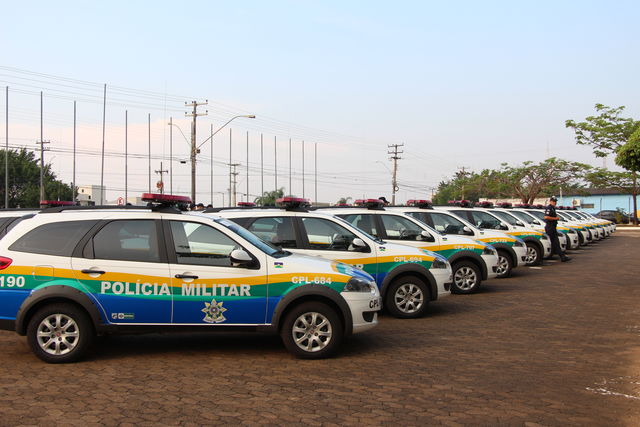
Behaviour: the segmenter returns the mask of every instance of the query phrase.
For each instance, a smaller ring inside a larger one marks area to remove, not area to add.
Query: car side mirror
[[[499,227],[500,230],[509,230],[508,226],[504,224],[500,224]]]
[[[364,251],[367,247],[366,243],[360,238],[354,238],[349,248],[349,251]]]
[[[521,221],[516,221],[516,225],[521,227],[525,227],[525,224]]]
[[[474,234],[472,230],[467,226],[464,226],[462,229],[463,232],[467,235],[472,235]]]
[[[251,256],[245,251],[240,249],[236,249],[231,252],[230,257],[231,263],[235,266],[248,266],[253,260]]]
[[[532,223],[538,225],[542,225],[542,223],[538,220],[533,220]]]
[[[428,231],[424,230],[420,233],[420,235],[418,239],[424,241],[431,242],[435,242],[435,239]]]

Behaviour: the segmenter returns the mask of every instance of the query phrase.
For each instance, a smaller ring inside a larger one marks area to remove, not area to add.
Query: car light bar
[[[40,206],[41,208],[48,207],[69,206],[73,206],[76,204],[72,201],[57,201],[45,200],[41,200],[40,202]]]
[[[378,199],[358,199],[354,201],[354,205],[356,206],[360,206],[365,207],[371,209],[380,208],[384,206],[384,202],[382,200]]]
[[[347,203],[339,203],[334,206],[341,207],[348,207],[353,206]]]
[[[423,208],[428,208],[432,207],[432,201],[430,200],[416,199],[411,199],[407,201],[406,205],[409,206]]]
[[[251,202],[238,202],[237,205],[239,207],[255,207],[256,205],[255,203]]]
[[[192,201],[190,197],[185,196],[171,195],[152,193],[143,193],[141,197],[142,201],[155,203],[166,204],[190,204]]]
[[[469,208],[473,207],[473,202],[472,202],[468,200],[462,200],[458,201],[456,200],[452,200],[447,203],[450,205]]]
[[[512,203],[506,202],[501,202],[503,203],[498,203],[497,206],[501,208],[509,208],[513,207]],[[520,205],[516,205],[520,207],[522,206]]]
[[[545,207],[545,206],[541,204],[538,204],[530,206],[533,208],[540,209],[544,209]]]
[[[488,201],[483,201],[478,204],[480,207],[487,208],[491,208],[495,205],[492,202]]]
[[[284,197],[276,199],[276,206],[285,208],[286,209],[290,209],[305,208],[310,206],[309,200],[304,198],[290,197]]]

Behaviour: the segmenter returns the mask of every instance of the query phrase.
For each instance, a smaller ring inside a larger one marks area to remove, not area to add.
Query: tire
[[[510,256],[506,251],[502,250],[498,250],[499,263],[498,265],[497,278],[505,278],[510,276],[513,266],[513,262]]]
[[[454,263],[452,267],[453,273],[453,281],[451,289],[451,292],[457,294],[470,294],[475,292],[480,288],[482,277],[480,270],[476,264],[470,261],[460,261]]]
[[[48,363],[67,363],[74,362],[82,358],[93,343],[95,333],[91,320],[84,310],[72,304],[64,303],[54,303],[39,309],[30,319],[27,328],[27,340],[32,350],[37,357]]]
[[[327,358],[334,354],[341,343],[344,335],[344,325],[335,309],[321,302],[311,301],[299,304],[289,311],[286,315],[280,331],[281,338],[288,351],[296,357],[304,359],[316,359]]]
[[[410,275],[402,276],[392,281],[388,287],[385,296],[385,306],[391,315],[398,318],[415,318],[422,317],[426,312],[430,298],[430,293],[427,285],[424,280],[416,276]]]
[[[531,242],[526,242],[527,254],[526,253],[525,265],[532,266],[539,265],[542,261],[543,256],[541,247],[535,243]]]

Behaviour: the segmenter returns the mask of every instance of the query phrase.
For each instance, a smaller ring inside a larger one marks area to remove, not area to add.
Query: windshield
[[[562,220],[567,221],[574,221],[575,219],[565,214],[567,213],[563,212],[556,212],[557,216],[561,218]]]
[[[271,256],[279,256],[288,255],[291,253],[282,250],[269,242],[266,242],[244,228],[235,223],[223,218],[215,218],[213,221],[227,228],[240,236],[265,253]]]
[[[544,221],[544,213],[540,211],[537,211],[529,210],[526,212],[540,220]]]
[[[518,224],[518,219],[515,218],[515,217],[508,213],[501,211],[491,210],[490,212],[509,224],[515,226],[521,225],[522,224]]]
[[[524,212],[518,211],[512,211],[511,214],[518,218],[526,223],[533,224],[533,221],[536,221],[536,218],[535,218],[531,215]]]
[[[362,234],[363,234],[368,238],[376,242],[377,243],[385,243],[384,241],[377,237],[373,236],[366,232],[356,227],[351,223],[345,219],[340,217],[336,215],[331,216],[346,224],[355,229]]]

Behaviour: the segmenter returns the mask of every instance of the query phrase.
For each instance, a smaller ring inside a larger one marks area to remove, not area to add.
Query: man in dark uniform
[[[559,242],[557,228],[557,223],[560,218],[557,215],[555,207],[557,203],[557,199],[552,196],[549,200],[549,204],[546,208],[544,214],[544,219],[546,223],[545,230],[550,239],[552,247],[551,256],[557,254],[562,262],[570,261],[571,259],[563,253]]]

